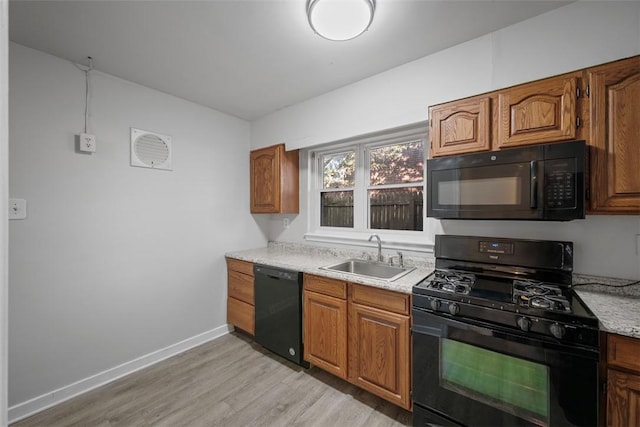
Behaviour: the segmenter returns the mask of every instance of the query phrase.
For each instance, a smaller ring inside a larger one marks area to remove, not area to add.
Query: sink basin
[[[351,274],[390,281],[396,280],[415,269],[415,267],[404,267],[392,266],[384,263],[354,259],[348,259],[332,265],[321,267],[321,269]]]

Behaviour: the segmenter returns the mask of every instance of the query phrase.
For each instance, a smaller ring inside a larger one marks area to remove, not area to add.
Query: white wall
[[[8,196],[8,62],[8,0],[0,0],[0,130],[0,243],[0,426],[7,425],[8,420],[7,413],[7,398],[8,392],[7,370],[8,352],[7,348],[8,334],[8,231],[7,218],[8,206],[7,202]]]
[[[288,148],[303,148],[426,120],[428,106],[610,61],[640,54],[640,2],[614,1],[579,1],[559,9],[429,56],[266,116],[252,123],[252,148],[257,148],[285,140]],[[636,216],[595,216],[567,223],[439,221],[427,219],[425,243],[432,242],[436,233],[462,234],[567,240],[575,242],[575,269],[578,273],[627,278],[640,279],[640,259],[636,251],[635,235],[640,233],[640,218]],[[268,231],[270,240],[302,241],[307,227],[306,179],[301,180],[301,213],[296,217],[291,217],[291,227],[283,231],[281,217],[272,216]],[[301,161],[301,170],[306,171],[304,155]]]
[[[428,106],[578,69],[592,65],[640,54],[640,1],[591,1],[587,0],[574,3],[504,29],[420,59],[326,94],[281,110],[252,122],[252,148],[259,148],[284,140],[289,148],[307,147],[426,120]]]
[[[74,138],[84,127],[84,73],[70,62],[12,43],[10,47],[10,197],[27,199],[28,219],[10,221],[9,300],[9,406],[17,405],[126,362],[203,333],[226,326],[226,274],[224,252],[266,245],[266,237],[249,212],[249,179],[248,160],[250,128],[247,122],[96,71],[91,72],[90,132],[97,135],[97,153],[90,155],[76,152]],[[173,172],[130,167],[130,126],[173,136]]]

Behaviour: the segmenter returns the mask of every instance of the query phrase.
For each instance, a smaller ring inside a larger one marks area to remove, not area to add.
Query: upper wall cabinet
[[[498,92],[498,123],[497,148],[506,148],[516,146],[575,139],[577,126],[577,107],[576,102],[578,77],[573,75],[551,78],[503,90]]]
[[[640,214],[640,57],[634,57],[629,59],[603,65],[586,70],[586,79],[589,85],[589,134],[591,178],[590,213],[599,213]]]
[[[298,150],[290,151],[285,151],[284,143],[250,152],[250,207],[251,213],[299,213],[299,159]]]
[[[588,214],[640,215],[640,56],[625,59],[440,105],[429,107],[431,128],[430,135],[432,157],[488,150],[499,150],[524,145],[556,142],[577,139],[585,139],[589,148],[589,171]]]
[[[432,157],[489,150],[491,141],[491,99],[487,96],[482,96],[443,104],[430,108],[430,113],[431,132],[429,133],[431,141],[431,153]]]

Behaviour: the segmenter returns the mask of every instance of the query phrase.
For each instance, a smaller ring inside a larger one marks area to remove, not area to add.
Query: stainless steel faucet
[[[377,234],[373,234],[369,237],[368,241],[372,241],[373,237],[377,239],[378,249],[378,261],[381,262],[383,261],[382,252],[381,240],[379,236]]]

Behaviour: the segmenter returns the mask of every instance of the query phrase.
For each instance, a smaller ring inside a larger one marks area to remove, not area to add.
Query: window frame
[[[372,246],[368,241],[370,234],[378,234],[383,242],[383,247],[391,249],[400,249],[421,252],[433,252],[432,224],[426,216],[426,161],[428,157],[428,126],[423,122],[418,124],[398,130],[394,130],[347,140],[310,149],[308,153],[308,222],[305,240],[324,243]],[[423,193],[423,231],[378,229],[369,228],[370,213],[369,209],[368,190],[378,188],[403,188],[420,186],[420,183],[389,184],[388,186],[370,186],[370,179],[369,149],[384,146],[409,142],[422,139],[424,168],[422,185]],[[353,228],[320,226],[321,212],[320,193],[331,189],[322,189],[322,156],[344,152],[354,149],[356,166],[353,190],[354,208]]]

